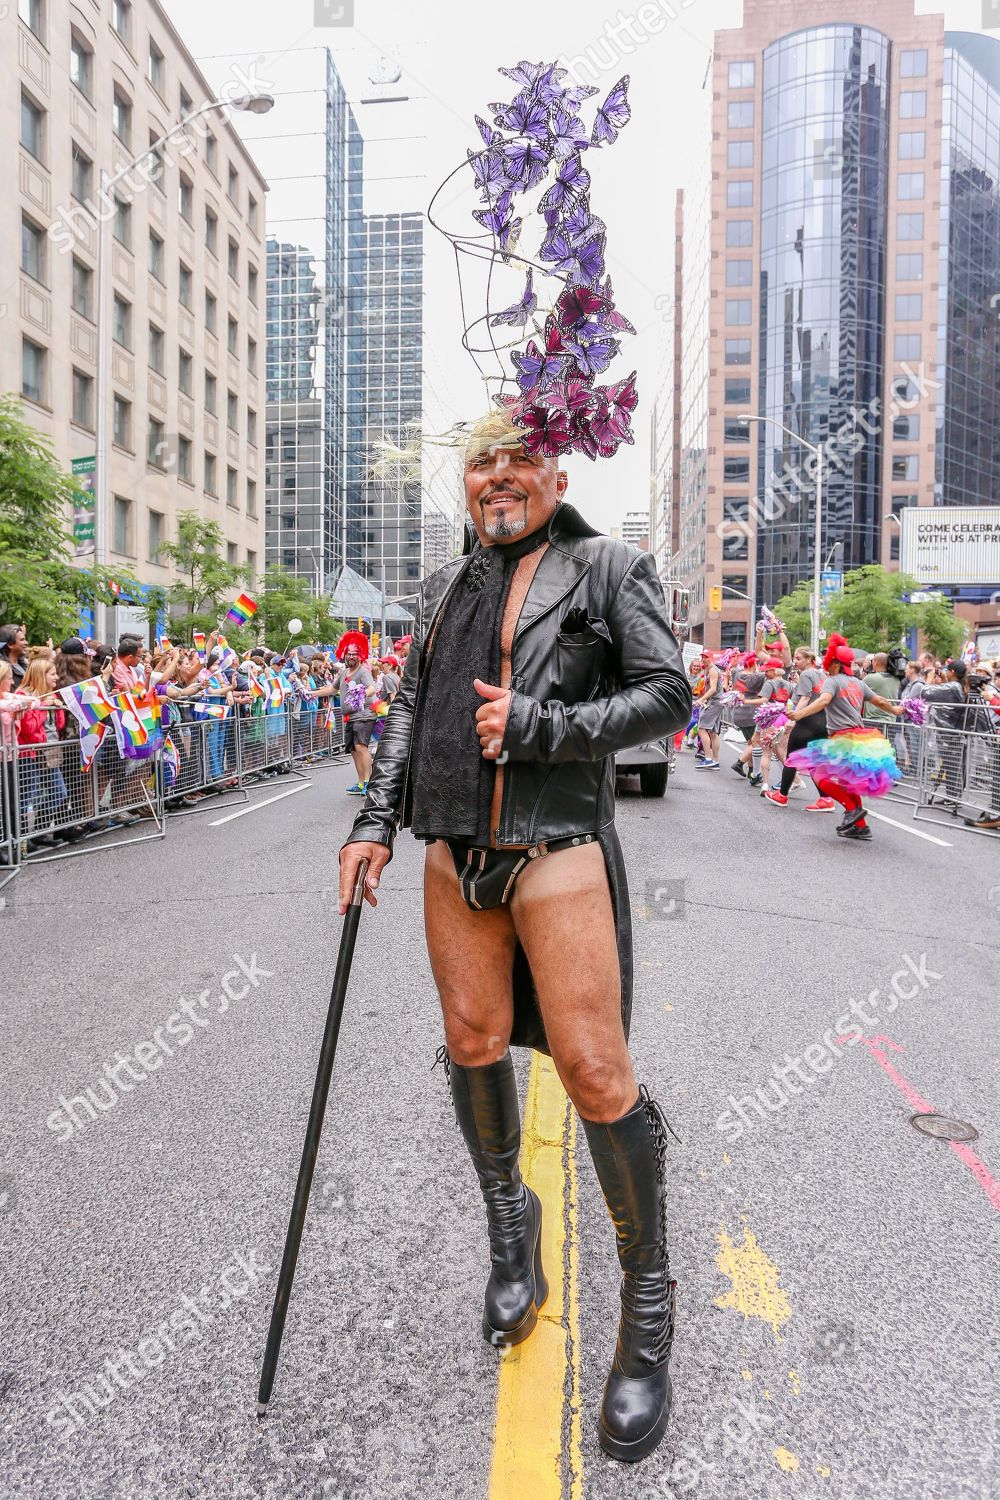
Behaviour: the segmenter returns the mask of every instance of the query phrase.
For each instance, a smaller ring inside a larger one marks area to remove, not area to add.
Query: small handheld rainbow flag
[[[243,626],[251,620],[257,611],[257,604],[246,592],[241,594],[226,613],[225,620],[239,626]]]
[[[169,652],[172,648],[171,642],[169,638],[165,636],[161,636],[159,642],[159,649],[163,652]]]
[[[252,698],[259,699],[266,697],[267,695],[266,689],[258,677],[251,675],[249,678],[249,690]]]
[[[195,630],[192,634],[193,643],[198,656],[203,660],[205,659],[206,649],[206,637],[204,632]]]

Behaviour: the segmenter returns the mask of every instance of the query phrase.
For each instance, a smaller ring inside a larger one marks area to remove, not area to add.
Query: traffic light
[[[721,611],[723,596],[722,587],[716,586],[709,589],[709,607],[710,611],[715,612]]]

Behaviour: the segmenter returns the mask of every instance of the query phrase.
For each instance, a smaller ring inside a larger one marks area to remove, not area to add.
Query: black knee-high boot
[[[512,1060],[509,1051],[495,1063],[474,1067],[461,1066],[444,1056],[457,1118],[480,1182],[487,1212],[492,1270],[486,1287],[483,1320],[483,1335],[496,1347],[507,1347],[524,1341],[536,1326],[538,1311],[549,1293],[542,1266],[540,1245],[542,1213],[539,1197],[521,1179],[518,1162],[521,1138],[519,1104]]]
[[[667,1127],[659,1108],[642,1087],[636,1105],[621,1118],[609,1123],[582,1120],[595,1167],[616,1233],[618,1254],[623,1273],[620,1324],[615,1355],[605,1387],[599,1426],[599,1441],[606,1452],[619,1460],[634,1461],[644,1458],[656,1448],[666,1429],[672,1395],[668,1367],[673,1334],[676,1285],[670,1278],[662,1184]]]

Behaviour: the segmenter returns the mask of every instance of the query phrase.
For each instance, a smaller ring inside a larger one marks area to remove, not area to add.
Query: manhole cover
[[[929,1113],[912,1115],[910,1122],[918,1131],[938,1139],[960,1142],[970,1142],[978,1139],[979,1132],[970,1124],[937,1114]]]

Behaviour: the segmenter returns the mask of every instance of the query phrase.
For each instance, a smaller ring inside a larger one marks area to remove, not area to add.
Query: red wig
[[[831,634],[823,659],[823,667],[828,673],[835,662],[848,670],[853,666],[854,655],[848,644],[847,639],[838,634]]]
[[[349,630],[341,637],[336,646],[335,654],[338,661],[343,661],[348,650],[353,648],[357,651],[362,663],[367,663],[370,652],[370,645],[369,638],[358,630]]]

